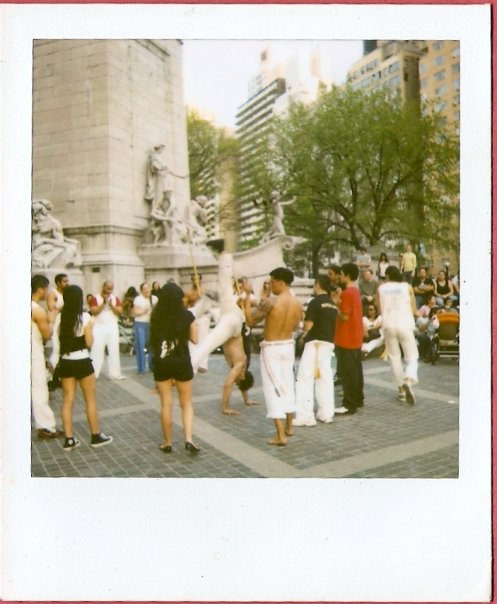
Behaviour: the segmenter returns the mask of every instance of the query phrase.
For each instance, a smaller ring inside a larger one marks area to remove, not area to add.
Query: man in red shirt
[[[339,307],[339,311],[336,322],[335,339],[335,352],[340,369],[340,375],[343,387],[343,406],[334,411],[338,414],[355,414],[358,407],[362,407],[364,399],[363,392],[363,375],[361,349],[363,341],[363,325],[361,295],[355,283],[359,275],[359,267],[353,263],[346,263],[341,267],[340,276],[340,282],[343,290],[339,298],[335,298],[335,303]]]

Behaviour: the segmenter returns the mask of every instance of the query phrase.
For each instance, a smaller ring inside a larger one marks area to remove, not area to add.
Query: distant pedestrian
[[[417,259],[415,254],[413,253],[411,244],[406,244],[406,251],[402,255],[400,265],[400,272],[401,272],[403,281],[411,284],[416,271],[417,265]]]
[[[47,381],[47,374],[44,350],[44,344],[52,337],[52,328],[54,321],[55,310],[48,313],[39,303],[45,301],[48,295],[49,281],[44,275],[34,275],[31,281],[31,391],[32,411],[39,438],[57,438],[62,436],[62,432],[56,429],[56,422],[54,413],[49,404],[49,391]]]
[[[381,252],[379,258],[376,271],[376,275],[380,283],[384,282],[386,278],[385,274],[386,268],[390,265],[387,254],[385,252]]]
[[[362,352],[363,336],[363,321],[361,297],[359,290],[355,284],[359,275],[359,267],[353,263],[346,263],[341,267],[340,278],[343,290],[339,298],[335,294],[332,298],[339,308],[335,332],[335,351],[343,388],[343,403],[341,407],[335,409],[335,414],[355,414],[358,407],[362,407],[364,403],[363,384]]]
[[[73,411],[76,394],[77,385],[79,382],[85,401],[87,418],[91,433],[90,447],[97,448],[110,444],[113,439],[100,431],[96,397],[96,380],[93,365],[88,352],[94,341],[93,334],[93,320],[89,314],[83,311],[83,293],[80,287],[71,284],[64,289],[64,305],[62,311],[57,317],[54,327],[54,358],[59,367],[59,372],[63,391],[62,420],[65,438],[63,449],[68,452],[80,446],[80,441],[74,436],[73,421]]]
[[[314,291],[315,297],[309,302],[304,319],[304,330],[301,336],[304,342],[304,348],[299,365],[296,384],[296,416],[293,422],[293,426],[316,426],[316,419],[324,423],[331,423],[335,412],[334,397],[333,374],[331,363],[334,347],[335,326],[337,313],[337,308],[330,299],[331,283],[329,277],[325,275],[321,275],[316,278],[314,285]],[[314,400],[317,404],[317,412],[314,416]]]
[[[184,306],[184,294],[181,288],[173,283],[167,283],[160,291],[157,303],[152,310],[150,329],[150,340],[154,361],[153,371],[161,401],[161,420],[164,439],[159,448],[166,453],[171,453],[173,444],[172,423],[173,384],[175,384],[180,401],[186,450],[193,454],[199,453],[200,449],[193,441],[193,418],[194,414],[192,399],[193,370],[189,350],[188,342],[197,343],[198,331],[194,316]]]
[[[402,282],[402,275],[397,267],[389,266],[386,272],[386,282],[379,287],[379,310],[381,314],[386,348],[395,382],[399,392],[398,396],[399,400],[406,400],[410,405],[414,405],[415,399],[412,388],[418,381],[418,359],[419,355],[414,333],[415,325],[414,317],[418,315],[413,289],[408,283]],[[404,370],[401,356],[402,352],[406,365]]]
[[[147,369],[147,352],[149,348],[150,325],[150,321],[152,309],[157,302],[158,298],[151,293],[151,289],[148,283],[145,282],[140,285],[140,294],[134,300],[133,308],[134,322],[134,328],[135,338],[134,345],[136,353],[137,368],[138,374],[143,374]]]

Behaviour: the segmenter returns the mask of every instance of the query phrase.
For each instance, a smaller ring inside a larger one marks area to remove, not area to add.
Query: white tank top
[[[382,284],[379,288],[379,293],[383,328],[414,329],[414,320],[408,284],[404,282],[389,282]]]

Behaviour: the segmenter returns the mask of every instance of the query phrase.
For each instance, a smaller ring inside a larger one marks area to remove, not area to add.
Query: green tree
[[[228,133],[226,129],[217,127],[211,122],[201,117],[193,110],[189,110],[187,117],[187,129],[190,184],[192,198],[198,195],[204,195],[210,198],[217,194],[217,173],[222,164],[229,159],[236,158],[238,153],[238,142],[236,138]]]
[[[266,170],[264,175],[259,174],[258,181],[267,196],[268,189],[278,189],[285,198],[295,198],[295,203],[287,207],[285,215],[287,233],[308,238],[307,249],[314,273],[318,270],[320,256],[338,245],[358,249],[362,245],[371,246],[389,239],[406,239],[431,245],[450,240],[456,243],[458,230],[453,217],[457,215],[457,205],[451,201],[458,192],[459,166],[458,138],[432,108],[423,105],[421,111],[415,105],[403,103],[399,96],[384,90],[371,92],[355,91],[348,86],[323,92],[313,105],[294,104],[287,115],[273,120],[271,130],[260,150]]]

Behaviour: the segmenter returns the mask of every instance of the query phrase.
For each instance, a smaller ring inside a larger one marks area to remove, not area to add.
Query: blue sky
[[[218,125],[234,128],[236,110],[247,98],[247,82],[258,72],[260,51],[269,42],[258,40],[183,40],[183,69],[185,100],[187,104],[213,114]],[[348,68],[362,55],[362,41],[320,41],[319,45],[324,51],[329,62],[333,80],[339,83],[344,81]],[[319,43],[312,41],[286,41],[276,42],[282,53],[290,55],[296,52],[305,52]]]

